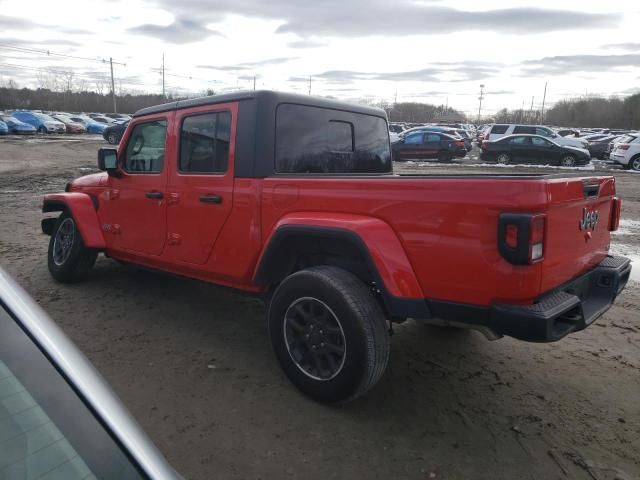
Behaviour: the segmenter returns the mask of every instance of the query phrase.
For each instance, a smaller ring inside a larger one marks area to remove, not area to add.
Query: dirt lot
[[[47,238],[39,232],[41,194],[62,190],[68,179],[94,171],[96,152],[101,140],[56,139],[0,139],[0,264],[30,292],[96,365],[173,466],[188,479],[364,478],[369,479],[640,479],[640,284],[633,280],[612,309],[592,327],[555,344],[529,344],[509,339],[490,342],[475,332],[442,333],[411,321],[396,328],[389,370],[379,385],[365,398],[343,407],[326,407],[303,398],[287,381],[271,353],[265,326],[265,309],[260,302],[213,286],[125,267],[101,256],[89,281],[71,286],[56,284],[46,269]],[[624,224],[612,243],[614,250],[636,255],[640,250],[640,175],[617,171],[618,190],[624,200]],[[485,167],[402,165],[402,169],[433,171],[485,171]]]

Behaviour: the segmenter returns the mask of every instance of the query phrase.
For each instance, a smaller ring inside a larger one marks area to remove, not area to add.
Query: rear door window
[[[527,126],[515,126],[513,132],[515,134],[536,134],[536,129],[535,127]]]
[[[421,144],[423,143],[424,135],[423,133],[419,132],[420,133],[415,133],[410,135],[406,137],[404,141],[405,145],[416,145]]]
[[[185,173],[223,173],[227,171],[228,165],[230,137],[231,114],[225,111],[191,116],[184,118],[181,130],[180,143],[179,171]]]
[[[440,136],[437,134],[430,133],[425,135],[425,143],[439,142],[440,140]]]
[[[491,134],[502,134],[506,133],[507,129],[508,129],[508,125],[494,125],[491,129]]]
[[[392,167],[390,151],[388,126],[384,118],[369,115],[310,106],[284,103],[278,106],[276,116],[276,145],[275,168],[278,173],[389,173]]]

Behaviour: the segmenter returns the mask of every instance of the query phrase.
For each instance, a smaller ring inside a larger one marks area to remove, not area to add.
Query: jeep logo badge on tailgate
[[[598,212],[594,210],[589,210],[586,206],[583,210],[583,218],[579,222],[579,227],[581,231],[587,231],[591,230],[591,231],[595,230],[597,224],[599,220],[599,216]]]

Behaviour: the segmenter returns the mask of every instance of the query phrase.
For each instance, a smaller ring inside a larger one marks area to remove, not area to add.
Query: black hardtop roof
[[[381,117],[386,119],[386,113],[382,109],[319,97],[272,91],[266,90],[260,90],[256,91],[242,91],[177,101],[140,109],[132,117],[137,117],[157,113],[194,107],[255,99],[258,101],[264,101],[269,104],[276,105],[283,103],[290,103],[306,105],[324,108],[328,108],[376,116]]]

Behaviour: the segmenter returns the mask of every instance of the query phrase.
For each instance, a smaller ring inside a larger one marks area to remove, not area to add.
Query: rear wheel
[[[97,257],[98,250],[86,248],[73,218],[68,212],[64,212],[58,219],[53,229],[49,244],[48,255],[48,268],[53,278],[62,283],[72,283],[83,279],[87,276],[89,271],[93,266]]]
[[[114,145],[118,143],[118,139],[116,135],[114,133],[110,133],[107,138],[108,143]]]
[[[574,167],[576,164],[576,160],[574,156],[572,155],[566,155],[562,157],[560,161],[560,165],[564,167]]]
[[[443,151],[438,153],[438,158],[437,156],[438,162],[445,163],[450,162],[451,160],[451,154]]]
[[[505,153],[502,153],[498,155],[497,159],[497,163],[500,164],[508,164],[511,162],[511,158],[509,154]]]
[[[296,272],[285,279],[276,290],[269,306],[268,323],[271,342],[280,364],[290,381],[305,394],[317,401],[333,403],[349,401],[365,393],[377,383],[386,369],[390,347],[385,317],[380,307],[367,286],[351,273],[336,267],[328,266],[318,266]]]
[[[637,156],[631,159],[631,160],[629,163],[629,168],[635,171],[640,171],[640,155]]]

